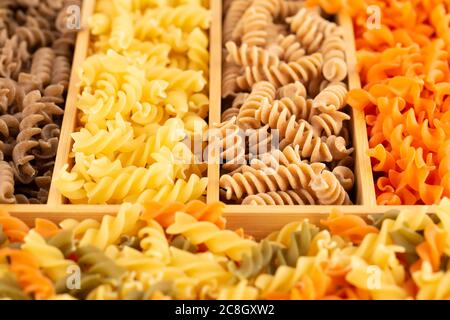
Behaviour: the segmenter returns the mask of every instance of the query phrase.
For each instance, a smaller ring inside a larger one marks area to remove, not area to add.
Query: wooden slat
[[[210,97],[209,120],[210,127],[215,124],[220,122],[221,112],[221,88],[222,66],[222,1],[210,0],[210,7],[212,14],[212,23],[210,31]],[[219,182],[220,166],[217,160],[212,158],[212,153],[208,157],[208,176],[207,199],[208,203],[219,201]]]
[[[62,204],[64,200],[62,195],[56,187],[54,183],[55,178],[65,164],[69,162],[69,156],[72,145],[72,141],[71,134],[75,129],[77,118],[77,101],[79,90],[79,80],[78,72],[87,55],[89,44],[90,33],[88,26],[88,19],[93,14],[95,5],[95,0],[84,0],[82,5],[81,28],[77,36],[71,75],[66,102],[64,117],[61,129],[57,155],[56,157],[53,177],[49,193],[48,202],[49,205],[57,205]]]
[[[288,223],[304,219],[308,219],[313,223],[319,224],[321,220],[326,218],[331,211],[337,208],[334,206],[309,206],[302,209],[302,214],[299,214],[297,206],[289,206],[279,207],[269,206],[265,207],[249,206],[249,212],[243,214],[240,206],[227,206],[225,213],[227,220],[227,227],[232,230],[242,228],[249,234],[259,239],[279,229]],[[106,215],[114,215],[118,212],[119,206],[115,205],[104,206],[84,205],[63,205],[47,206],[44,211],[42,205],[9,205],[1,208],[20,218],[32,227],[37,217],[51,220],[57,223],[65,219],[78,219],[76,220],[91,219],[99,220]],[[424,206],[400,206],[384,207],[380,206],[374,207],[360,206],[357,205],[353,206],[341,207],[339,210],[345,214],[351,214],[363,217],[370,215],[379,215],[384,213],[385,211],[394,209],[401,210],[419,210],[425,208]],[[427,207],[429,213],[436,213],[436,206]]]
[[[355,156],[355,169],[358,203],[370,207],[376,206],[376,202],[375,189],[371,165],[370,159],[367,153],[369,147],[368,142],[368,138],[364,114],[362,111],[351,108],[353,138],[353,142],[355,149],[354,158]],[[357,62],[355,45],[353,27],[351,17],[345,14],[338,15],[338,21],[344,30],[344,39],[346,43],[346,53],[348,69],[348,77],[349,89],[357,89],[361,88],[360,79],[357,67]]]

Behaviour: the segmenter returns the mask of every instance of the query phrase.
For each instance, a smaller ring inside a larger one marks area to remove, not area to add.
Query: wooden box
[[[372,172],[370,160],[367,154],[368,144],[366,125],[363,112],[351,109],[351,128],[355,152],[356,204],[349,206],[255,206],[227,205],[225,211],[228,222],[228,227],[232,229],[244,228],[246,232],[260,238],[292,221],[307,218],[314,222],[318,222],[327,216],[334,207],[344,213],[360,215],[364,217],[370,214],[380,214],[389,209],[400,207],[389,207],[377,206]],[[63,166],[71,161],[69,157],[72,145],[71,133],[75,130],[77,118],[77,98],[79,91],[79,85],[78,70],[88,54],[90,38],[88,27],[88,19],[94,11],[95,0],[84,0],[82,9],[81,28],[77,38],[70,82],[59,146],[54,172],[59,172]],[[118,205],[76,205],[68,204],[52,182],[47,205],[1,205],[0,209],[8,211],[31,225],[36,217],[45,218],[58,222],[67,218],[81,219],[90,218],[99,219],[106,214],[115,214],[118,209]],[[210,33],[210,104],[209,120],[210,125],[220,122],[221,110],[222,21],[222,5],[220,1],[211,0],[212,22]],[[352,22],[349,16],[342,14],[337,17],[337,21],[345,30],[346,51],[349,74],[348,79],[349,89],[360,88],[360,79],[357,71],[354,39]],[[219,201],[219,182],[220,168],[218,164],[208,164],[208,175],[207,202]],[[435,212],[433,207],[428,207],[429,213]]]

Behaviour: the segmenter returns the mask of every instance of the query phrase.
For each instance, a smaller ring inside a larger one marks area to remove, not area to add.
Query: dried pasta
[[[71,65],[77,29],[70,27],[70,18],[67,13],[71,6],[81,6],[81,0],[64,0],[53,3],[47,0],[38,2],[29,1],[12,1],[2,2],[0,20],[0,186],[0,204],[45,204],[47,201],[59,139],[60,129],[71,70]]]
[[[350,173],[353,167],[352,155],[353,150],[349,136],[348,123],[350,116],[345,109],[348,91],[346,83],[348,72],[343,30],[337,24],[322,17],[317,10],[306,8],[304,1],[271,0],[263,1],[236,0],[227,2],[224,14],[222,96],[223,100],[222,123],[213,125],[221,131],[215,140],[210,140],[209,147],[214,151],[215,161],[220,161],[222,170],[220,185],[221,199],[230,203],[258,205],[288,205],[349,204],[355,178],[341,167],[334,175],[331,171],[337,166],[347,166]],[[303,161],[313,165],[321,163],[330,168],[324,176],[317,172],[309,178],[323,182],[320,187],[311,188],[309,180],[302,183],[296,182],[297,176],[291,173],[279,175],[279,166],[290,167],[294,173],[294,165],[307,166]],[[321,191],[333,185],[334,196]]]
[[[186,202],[204,198],[207,182],[198,153],[202,149],[209,104],[209,43],[208,32],[211,20],[210,10],[201,2],[180,2],[156,1],[149,3],[99,0],[96,5],[95,13],[89,22],[92,41],[89,55],[78,72],[80,76],[80,95],[77,101],[80,125],[72,135],[74,166],[64,167],[58,174],[55,185],[66,198],[73,203],[106,204],[129,202],[147,203],[153,201],[171,202],[175,201]],[[64,83],[64,79],[53,79],[57,81]],[[48,57],[42,53],[42,59]]]
[[[437,204],[444,197],[449,196],[449,174],[448,160],[445,154],[449,139],[448,124],[448,99],[447,95],[449,66],[447,56],[449,44],[448,37],[448,26],[444,25],[448,15],[448,8],[440,1],[430,3],[418,2],[411,3],[409,7],[397,6],[392,2],[359,0],[355,1],[322,1],[310,0],[306,2],[311,5],[320,4],[329,14],[343,10],[349,13],[354,21],[358,66],[363,89],[350,91],[347,102],[354,108],[365,112],[370,149],[367,154],[372,158],[377,200],[378,204],[389,205]],[[380,7],[380,20],[376,28],[366,22],[370,13],[367,9],[373,7]],[[324,56],[329,48],[339,48],[343,42],[336,36],[324,48]],[[339,54],[331,53],[323,60],[334,59],[338,67]],[[337,74],[338,68],[328,72]],[[330,78],[324,73],[325,79]]]
[[[450,233],[450,199],[444,199],[436,208],[436,217],[430,218],[424,209],[416,208],[389,211],[366,220],[360,216],[342,214],[336,209],[317,226],[306,219],[292,222],[258,242],[242,231],[222,229],[214,224],[216,213],[224,204],[218,203],[207,205],[197,201],[185,205],[181,203],[165,204],[155,202],[145,209],[140,205],[123,204],[117,217],[106,216],[99,222],[66,220],[60,223],[61,232],[51,235],[41,235],[34,229],[26,230],[16,249],[0,244],[0,297],[8,299],[41,299],[62,300],[71,299],[130,300],[153,299],[281,299],[304,300],[341,299],[449,299],[449,282],[450,266],[447,262],[447,246]],[[103,246],[81,240],[91,231],[110,224],[115,219],[129,224],[124,228],[111,227],[111,232],[116,234]],[[65,276],[66,267],[81,269],[79,289],[68,287],[71,278]],[[11,230],[9,220],[0,220],[0,230]],[[133,207],[137,217],[124,219],[123,212],[129,211]]]

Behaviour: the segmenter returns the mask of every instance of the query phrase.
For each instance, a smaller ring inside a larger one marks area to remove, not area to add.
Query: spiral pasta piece
[[[283,249],[277,252],[277,264],[295,267],[298,259],[302,256],[307,256],[312,246],[314,239],[319,232],[319,229],[305,220],[301,224],[300,230],[290,233],[290,239],[289,244]]]
[[[264,153],[260,153],[250,161],[249,165],[256,169],[273,168],[277,169],[277,166],[282,165],[286,166],[290,164],[296,164],[307,161],[301,160],[301,153],[299,148],[297,145],[295,148],[288,146],[281,151],[277,149],[268,150],[268,152]]]
[[[261,290],[261,294],[264,296],[270,292],[287,292],[292,289],[295,285],[304,275],[308,274],[313,267],[320,259],[319,257],[300,257],[297,262],[295,267],[282,266],[278,268],[274,275],[264,274],[259,275],[255,281],[255,286]]]
[[[179,212],[175,216],[175,223],[167,229],[167,234],[181,234],[191,241],[195,245],[203,243],[208,247],[210,251],[219,254],[223,254],[228,256],[235,261],[240,261],[245,250],[247,250],[256,245],[253,241],[241,238],[237,234],[230,231],[222,230],[210,222],[199,222],[192,216]]]
[[[57,56],[55,59],[54,65],[51,78],[51,84],[55,84],[62,85],[66,91],[68,89],[69,81],[70,81],[71,67],[70,62],[68,58],[64,56]]]
[[[178,268],[192,278],[197,279],[206,286],[208,282],[212,282],[225,283],[230,280],[231,276],[226,270],[215,258],[212,253],[206,253],[194,254],[172,247],[170,249],[172,256],[170,266]]]
[[[300,121],[296,121],[296,117],[294,115],[290,117],[288,115],[288,109],[284,109],[280,114],[278,118],[272,118],[277,121],[270,124],[273,129],[277,129],[281,138],[280,145],[282,149],[290,145],[294,147],[299,146],[302,151],[301,155],[304,158],[310,158],[312,162],[321,161],[328,162],[333,159],[333,154],[331,153],[330,146],[314,133],[312,126],[306,121],[302,119]]]
[[[150,136],[142,135],[135,140],[135,147],[126,149],[127,152],[122,153],[117,157],[123,166],[131,166],[144,167],[155,162],[155,155],[166,148],[173,152],[180,145],[179,143],[184,139],[186,134],[182,129],[183,125],[179,119],[168,119],[162,126],[158,126],[154,133]]]
[[[283,62],[276,66],[270,66],[265,68],[249,67],[244,68],[244,74],[236,79],[239,87],[244,90],[252,86],[257,82],[262,81],[268,81],[277,88],[296,81],[306,83],[317,77],[320,73],[323,62],[323,58],[321,53],[314,53],[314,54],[300,58],[296,61],[290,62],[289,63]]]
[[[345,107],[346,98],[348,93],[346,84],[341,82],[334,83],[327,83],[326,85],[314,99],[313,102],[313,106],[322,112],[328,112],[341,109]]]
[[[241,73],[241,69],[238,65],[227,63],[228,64],[224,64],[223,69],[224,70],[222,76],[222,97],[227,97],[232,95],[236,93],[238,88],[237,84],[236,79]]]
[[[430,224],[425,228],[424,232],[425,240],[415,248],[420,259],[415,266],[414,264],[412,268],[417,268],[426,261],[431,266],[434,272],[435,271],[439,270],[441,263],[441,256],[443,255],[445,248],[446,237],[443,231],[438,229],[435,225]]]
[[[47,86],[50,83],[52,74],[52,68],[53,60],[55,60],[55,54],[53,50],[49,48],[42,47],[35,52],[33,56],[33,60],[31,66],[31,74],[35,76],[37,80],[41,82],[43,86]]]
[[[281,100],[284,98],[288,98],[292,100],[294,100],[299,96],[305,98],[307,98],[307,91],[305,87],[301,82],[297,81],[296,82],[288,84],[287,85],[282,87],[277,90],[277,98]]]
[[[121,207],[116,217],[109,216],[105,216],[102,220],[99,226],[89,228],[83,232],[79,242],[81,246],[93,246],[100,249],[104,249],[109,245],[114,243],[119,239],[121,235],[126,234],[132,230],[138,219],[141,212],[141,208],[139,205],[123,204]]]
[[[325,39],[320,49],[323,53],[324,59],[323,71],[322,72],[325,79],[332,82],[336,82],[344,80],[347,76],[348,72],[345,57],[345,43],[341,35],[336,35],[332,34]]]
[[[350,156],[353,152],[355,148],[352,148],[348,147],[348,144],[344,137],[331,135],[326,139],[326,143],[329,148],[331,153],[334,160],[339,161],[344,160]]]
[[[284,97],[279,100],[275,100],[273,104],[264,104],[257,110],[255,114],[255,118],[260,121],[264,124],[268,124],[272,128],[278,128],[277,123],[282,116],[289,117],[294,117],[299,120],[302,119],[307,120],[311,114],[312,110],[312,100],[307,100],[301,96],[297,96],[292,99]]]
[[[5,204],[11,204],[16,202],[14,194],[14,173],[12,167],[8,163],[4,161],[0,161],[0,179],[1,183],[0,194],[0,203]]]
[[[255,119],[255,115],[257,111],[265,104],[270,104],[274,100],[275,96],[275,87],[271,83],[264,81],[256,83],[252,90],[252,91],[240,109],[237,118],[237,122],[239,126],[245,129],[255,129],[259,127],[258,123]]]
[[[33,294],[36,300],[47,299],[54,295],[54,288],[50,280],[41,273],[39,266],[34,256],[26,252],[8,248],[0,249],[0,257],[9,257],[11,260],[11,270],[16,276],[20,285],[26,294]]]
[[[274,149],[274,144],[278,143],[276,142],[273,135],[268,129],[270,128],[267,126],[265,126],[255,130],[253,129],[249,129],[245,132],[248,137],[248,152],[247,156],[250,162],[252,158],[258,157],[265,154],[270,151]],[[241,169],[239,168],[234,171]]]
[[[332,110],[328,112],[322,112],[318,114],[314,115],[310,118],[311,125],[313,126],[314,133],[318,136],[324,135],[328,137],[333,135],[335,136],[339,136],[344,126],[344,121],[350,120],[350,116],[344,112]]]
[[[149,221],[147,226],[143,228],[139,231],[138,235],[140,239],[140,247],[145,255],[158,259],[164,263],[168,263],[171,259],[169,249],[169,245],[163,229],[155,220]]]
[[[58,232],[51,236],[47,239],[47,243],[52,246],[58,249],[62,252],[64,257],[68,257],[73,251],[75,247],[75,240],[71,231],[63,231],[59,228]]]
[[[76,264],[73,261],[65,259],[61,251],[54,247],[47,244],[44,238],[35,231],[31,230],[24,239],[24,243],[22,247],[22,250],[31,254],[36,257],[40,267],[49,278],[55,281],[64,278],[67,274],[67,270],[72,266]]]
[[[335,175],[328,171],[325,171],[314,179],[311,184],[311,188],[316,195],[318,199],[319,203],[326,205],[338,204],[339,205],[348,204],[352,204],[347,193]]]
[[[187,56],[190,60],[189,65],[190,69],[203,71],[203,75],[207,80],[209,76],[209,63],[208,42],[208,38],[200,28],[196,28],[189,34],[188,39],[188,45],[189,47]]]
[[[165,263],[153,257],[148,256],[142,252],[129,247],[125,247],[121,249],[114,246],[109,246],[104,253],[107,259],[112,261],[120,268],[126,270],[128,274],[143,282],[152,280],[158,273],[162,274],[161,278],[165,279],[167,277],[177,278],[183,275],[181,272],[173,268],[165,268]]]
[[[241,166],[246,164],[245,151],[245,138],[242,131],[236,123],[236,118],[233,117],[232,119],[225,121],[218,125],[214,127],[218,130],[217,134],[211,139],[217,139],[209,145],[211,145],[218,149],[220,158],[223,162],[223,168],[227,170],[235,170]]]
[[[85,113],[88,121],[94,123],[103,123],[105,119],[112,120],[116,118],[118,113],[123,117],[127,118],[129,114],[142,97],[144,88],[148,90],[150,96],[148,102],[157,102],[161,96],[165,97],[164,88],[168,86],[165,82],[145,82],[143,72],[134,68],[129,67],[127,72],[124,76],[124,82],[120,85],[112,74],[104,73],[98,83],[101,84],[100,88],[93,94],[87,90],[84,90],[80,98],[80,104],[79,108]],[[159,89],[161,91],[154,92]]]
[[[225,43],[232,40],[233,31],[236,25],[240,20],[247,9],[250,6],[251,2],[250,0],[233,0],[228,7],[224,5],[224,12],[226,12],[223,25],[223,39]]]
[[[86,269],[88,274],[98,274],[104,277],[109,278],[119,278],[125,271],[124,269],[116,265],[113,260],[109,259],[101,250],[95,247],[91,246],[85,246],[77,249],[78,260],[78,264]]]
[[[223,208],[224,208],[223,204],[218,202],[210,204],[206,204],[198,200],[194,200],[184,204],[176,202],[166,205],[162,205],[157,202],[148,203],[144,205],[145,210],[141,217],[142,220],[149,221],[154,219],[165,228],[173,224],[175,218],[176,212],[184,212],[193,216],[199,221],[208,221],[213,223],[222,228],[224,227]]]
[[[246,10],[242,17],[242,43],[246,44],[249,46],[265,46],[267,39],[267,28],[269,21],[267,13],[259,11],[254,7],[256,6],[252,6]]]
[[[134,200],[138,203],[145,204],[152,201],[171,202],[178,201],[186,203],[192,200],[199,199],[204,195],[208,183],[207,178],[201,178],[193,173],[187,180],[181,179],[176,180],[173,185],[165,185],[158,189],[148,189],[143,192],[137,197],[133,196],[126,198],[128,200]]]
[[[347,192],[351,190],[353,188],[355,180],[355,177],[353,172],[350,168],[346,166],[338,165],[333,169],[332,173],[336,176],[340,183],[344,188]]]
[[[22,26],[17,28],[16,32],[19,39],[27,43],[30,48],[45,47],[49,45],[54,40],[52,33],[48,30],[41,30],[38,26],[31,25],[29,26]]]
[[[131,44],[133,38],[134,32],[133,28],[132,19],[130,15],[126,13],[123,13],[114,18],[111,25],[111,33],[109,41],[110,44],[113,49],[119,52],[122,50],[126,50]]]
[[[308,53],[317,52],[320,48],[325,38],[332,34],[340,33],[339,27],[335,24],[315,15],[311,15],[306,8],[304,8],[299,10],[297,14],[291,18],[288,19],[292,31],[296,34],[297,38],[307,51]]]
[[[264,240],[256,246],[251,248],[251,251],[247,254],[244,255],[240,264],[238,268],[234,263],[230,263],[229,268],[236,275],[241,278],[249,278],[259,273],[266,268],[273,258],[277,251],[277,247],[273,244],[266,240]]]
[[[419,288],[417,295],[417,300],[438,300],[447,299],[449,296],[448,286],[449,282],[449,277],[450,273],[448,271],[444,272],[440,271],[434,273],[430,265],[425,264],[421,270],[413,273],[413,277]]]
[[[78,132],[73,133],[71,137],[75,140],[73,148],[75,152],[81,152],[87,154],[110,154],[117,151],[128,152],[132,150],[130,144],[133,140],[133,133],[131,125],[127,123],[118,115],[117,121],[109,121],[107,129],[99,129],[94,126],[91,127],[91,130],[84,128]]]
[[[202,91],[206,84],[206,81],[202,73],[203,72],[192,70],[183,70],[174,67],[170,68],[149,65],[145,68],[146,72],[146,77],[151,80],[155,80],[157,79],[167,81],[169,84],[169,88],[175,88],[183,90],[187,92],[198,92]]]
[[[310,165],[302,162],[297,164],[291,164],[287,166],[279,166],[275,171],[268,174],[261,170],[257,170],[250,167],[246,168],[242,173],[236,173],[232,175],[225,175],[221,176],[219,184],[224,191],[228,200],[234,198],[241,199],[245,195],[253,195],[266,192],[279,190],[284,191],[291,189],[298,189],[303,188],[308,189],[312,179],[324,169],[325,165],[318,163]]]
[[[291,34],[287,36],[279,35],[277,38],[277,45],[283,53],[282,52],[283,57],[287,62],[291,62],[296,61],[302,57],[306,55],[306,51],[298,41],[295,35]]]
[[[228,63],[232,63],[238,65],[242,67],[255,66],[260,66],[267,67],[277,65],[280,63],[278,56],[272,54],[268,51],[256,46],[250,46],[244,42],[239,48],[235,42],[230,41],[226,43],[225,47],[226,46],[228,53],[226,60]]]
[[[334,211],[330,215],[327,220],[320,221],[321,223],[329,228],[331,233],[339,236],[348,237],[352,242],[356,243],[360,243],[365,236],[370,233],[378,233],[378,230],[374,227],[367,224],[364,220],[359,217],[355,216],[345,216],[338,212]]]
[[[29,297],[23,293],[21,288],[19,284],[13,279],[11,279],[7,277],[3,277],[0,281],[0,297],[4,299],[25,300],[29,300]]]
[[[132,195],[140,194],[147,190],[161,187],[172,182],[172,176],[170,164],[157,163],[152,165],[147,169],[143,168],[129,167],[121,173],[114,177],[106,176],[98,180],[98,182],[89,182],[84,185],[86,191],[86,195],[90,203],[102,203],[118,201]]]
[[[173,8],[167,6],[149,10],[147,13],[150,16],[156,19],[162,27],[166,27],[172,25],[187,31],[193,30],[196,27],[206,29],[209,27],[211,20],[210,12],[205,8],[201,6],[195,5],[184,4]]]
[[[3,232],[8,238],[12,242],[18,241],[22,241],[28,232],[29,228],[24,222],[17,218],[13,217],[8,213],[0,209],[0,224],[3,228]]]

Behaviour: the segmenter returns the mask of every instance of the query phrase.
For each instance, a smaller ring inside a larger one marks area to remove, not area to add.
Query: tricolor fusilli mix
[[[37,220],[33,229],[5,212],[0,212],[0,298],[11,299],[196,299],[442,299],[450,298],[450,266],[448,259],[450,252],[450,200],[444,199],[436,211],[436,218],[429,218],[424,208],[389,211],[382,215],[371,217],[370,224],[359,216],[342,214],[336,209],[317,226],[306,219],[292,222],[258,242],[241,231],[226,230],[222,213],[223,205],[219,203],[207,205],[199,201],[168,204],[150,203],[144,207],[138,204],[123,204],[116,216],[105,216],[101,221],[89,220],[64,220],[58,225],[43,219]],[[77,289],[67,284],[73,270],[78,270],[80,287]]]

